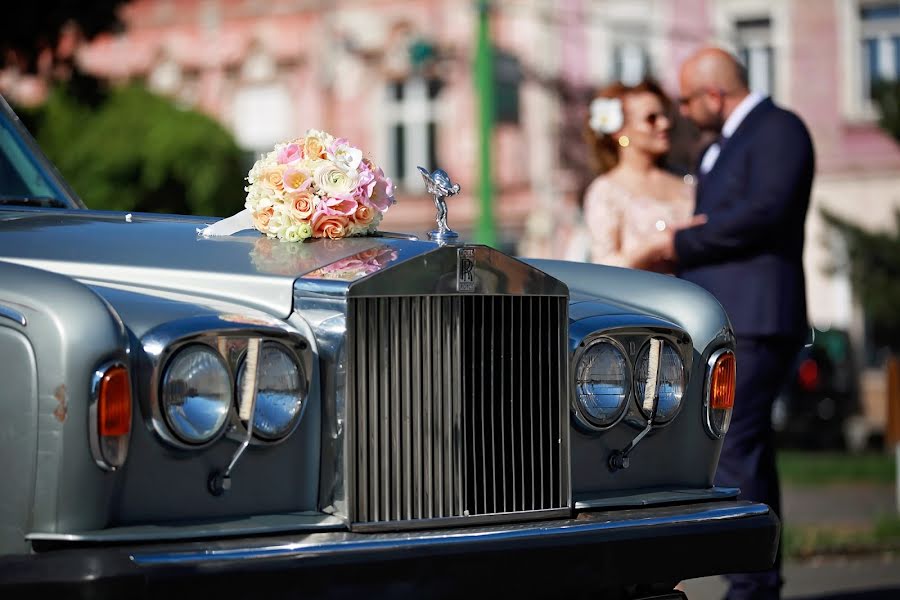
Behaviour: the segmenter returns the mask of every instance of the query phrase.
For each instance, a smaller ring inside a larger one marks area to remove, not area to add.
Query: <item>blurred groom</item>
[[[662,253],[679,264],[680,276],[705,288],[719,300],[730,318],[737,340],[737,387],[732,421],[723,445],[716,477],[716,485],[741,487],[741,498],[766,503],[781,517],[780,496],[771,423],[771,406],[808,331],[803,266],[804,226],[815,167],[813,146],[807,128],[796,115],[775,105],[770,98],[749,91],[746,71],[733,56],[718,48],[704,48],[685,61],[680,72],[680,111],[702,130],[717,134],[717,140],[702,154],[698,172],[696,213],[706,215],[707,223],[669,234]],[[775,599],[780,597],[781,567],[780,547],[773,570],[757,573],[728,575],[730,587],[727,599]]]

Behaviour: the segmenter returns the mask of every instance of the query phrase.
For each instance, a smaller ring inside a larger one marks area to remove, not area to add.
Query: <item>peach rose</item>
[[[327,158],[327,151],[321,140],[316,137],[309,136],[305,139],[304,146],[304,157],[308,159],[323,159]]]
[[[263,171],[262,180],[265,185],[274,190],[280,192],[284,192],[284,184],[283,179],[284,165],[279,165]]]
[[[359,204],[353,216],[355,223],[361,226],[367,226],[375,219],[375,210],[372,208],[363,204]]]
[[[274,207],[269,207],[260,211],[256,211],[252,213],[252,217],[255,228],[262,232],[266,232],[271,218],[274,214]]]
[[[311,223],[313,231],[313,237],[320,237],[332,239],[338,239],[343,237],[347,234],[348,220],[346,216],[329,214],[322,212],[318,212],[313,215]]]
[[[312,216],[315,209],[315,195],[305,189],[304,191],[288,193],[286,200],[289,211],[292,216],[300,220],[308,220]]]

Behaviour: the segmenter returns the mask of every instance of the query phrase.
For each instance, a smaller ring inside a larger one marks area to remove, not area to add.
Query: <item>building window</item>
[[[870,99],[875,85],[881,81],[895,81],[900,79],[900,2],[889,2],[865,3],[860,6],[859,13],[860,19],[862,91],[864,98]]]
[[[241,86],[236,92],[233,99],[232,114],[233,131],[237,142],[240,147],[253,153],[256,157],[270,151],[275,143],[283,141],[285,131],[291,131],[294,125],[294,108],[287,88],[276,83],[252,83]]]
[[[767,95],[774,95],[775,77],[775,65],[772,41],[772,27],[770,18],[760,18],[756,19],[744,19],[736,21],[735,26],[736,43],[738,54],[747,69],[749,86],[751,90]]]
[[[430,171],[437,168],[437,146],[436,103],[442,84],[439,79],[417,77],[394,81],[388,84],[386,103],[386,120],[388,128],[388,156],[389,163],[385,165],[385,170],[392,175],[396,183],[407,189],[414,189],[421,186],[421,179],[416,167],[423,166]]]
[[[619,81],[626,85],[636,85],[646,77],[650,71],[647,51],[642,43],[636,40],[621,40],[613,44],[612,53],[613,66],[612,71],[614,80]]]
[[[520,86],[523,76],[520,61],[515,55],[498,48],[494,48],[493,59],[495,112],[494,117],[497,123],[519,124],[520,116],[519,104],[520,100]]]

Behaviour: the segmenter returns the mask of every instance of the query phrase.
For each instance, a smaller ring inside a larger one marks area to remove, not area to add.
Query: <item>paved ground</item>
[[[786,600],[900,600],[900,554],[856,557],[830,557],[789,564],[785,567],[785,585],[782,596]],[[818,524],[860,526],[870,522],[879,515],[891,514],[897,510],[893,485],[841,485],[810,488],[787,488],[783,490],[785,520],[794,525],[814,525]],[[723,598],[726,588],[724,580],[716,577],[686,581],[685,586],[689,600],[718,600]]]
[[[894,514],[897,510],[893,485],[844,484],[821,487],[799,488],[786,488],[783,492],[783,508],[786,522],[793,525],[834,524],[864,525],[881,515]]]
[[[788,564],[785,570],[784,600],[900,600],[900,555],[857,558],[830,558],[805,562],[801,564]],[[685,581],[685,589],[689,600],[719,600],[724,597],[726,586],[721,578],[713,577]]]

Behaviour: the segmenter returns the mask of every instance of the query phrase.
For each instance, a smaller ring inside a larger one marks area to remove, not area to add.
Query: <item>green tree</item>
[[[180,108],[167,99],[153,94],[136,84],[112,89],[97,105],[81,103],[62,86],[54,88],[45,104],[27,115],[27,120],[41,146],[89,208],[126,211],[208,215],[228,215],[240,209],[244,199],[242,155],[231,134],[213,119],[197,112]]]
[[[871,326],[871,341],[877,346],[890,348],[895,354],[900,352],[900,263],[900,208],[895,213],[895,232],[873,232],[864,229],[827,211],[822,211],[826,222],[841,234],[846,244],[848,261],[843,265],[834,266],[848,271],[853,289]],[[873,96],[879,109],[880,117],[879,123],[895,140],[900,141],[900,82],[878,82],[873,89]]]
[[[71,48],[60,48],[60,40],[66,27],[73,27],[76,37],[89,40],[102,32],[114,30],[120,25],[119,11],[125,0],[92,0],[88,2],[79,2],[75,0],[31,0],[27,2],[9,2],[4,4],[0,21],[0,66],[14,66],[25,72],[36,72],[39,68],[39,62],[45,55],[55,65],[61,61],[69,65],[72,61]]]
[[[871,341],[877,346],[890,348],[893,352],[900,352],[900,255],[900,208],[895,213],[895,232],[871,232],[838,217],[827,211],[822,211],[826,222],[841,234],[846,244],[847,252],[847,263],[834,266],[846,270],[849,274],[851,285],[871,326]]]
[[[880,116],[879,123],[884,130],[890,134],[896,141],[900,141],[900,81],[880,81],[874,85],[873,96],[877,104]]]

